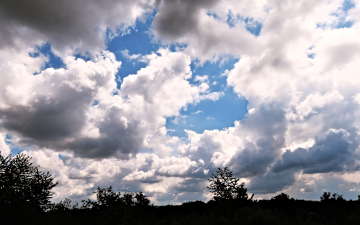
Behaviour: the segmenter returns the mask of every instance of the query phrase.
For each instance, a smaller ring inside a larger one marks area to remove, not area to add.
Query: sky
[[[208,201],[212,197],[206,189],[208,177],[219,167],[229,167],[257,198],[266,198],[284,192],[296,198],[318,199],[324,191],[336,192],[348,199],[356,199],[360,191],[360,80],[358,67],[360,59],[360,0],[241,0],[102,0],[23,1],[19,0],[1,0],[0,6],[0,154],[16,154],[22,152],[31,155],[34,163],[51,172],[59,184],[54,189],[54,202],[68,197],[76,201],[94,197],[93,193],[97,186],[112,186],[115,191],[128,192],[142,191],[156,204],[174,204],[194,200]]]

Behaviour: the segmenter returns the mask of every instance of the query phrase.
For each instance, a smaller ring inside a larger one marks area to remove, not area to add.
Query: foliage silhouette
[[[78,205],[76,203],[74,204],[71,199],[67,198],[63,199],[65,200],[62,200],[59,202],[55,204],[52,204],[49,208],[49,210],[54,211],[69,211],[73,209],[77,208]]]
[[[320,201],[323,202],[328,202],[341,201],[345,201],[345,200],[342,195],[336,194],[338,193],[324,192],[320,198]]]
[[[141,192],[135,193],[127,193],[121,194],[123,193],[113,191],[112,187],[111,186],[107,187],[97,187],[97,190],[95,191],[97,200],[95,201],[89,199],[83,201],[82,208],[106,209],[131,207],[138,206],[144,207],[150,205],[150,200]]]
[[[209,183],[207,187],[210,192],[213,193],[215,202],[216,201],[223,200],[248,200],[249,198],[247,192],[247,188],[246,188],[244,183],[239,183],[239,178],[234,177],[232,171],[227,167],[223,168],[219,168],[217,169],[215,174],[212,174],[211,178],[208,179]]]
[[[294,199],[284,193],[275,196],[269,200],[253,200],[249,198],[245,185],[239,183],[239,179],[234,176],[228,168],[220,169],[209,180],[209,187],[214,187],[214,196],[218,191],[219,201],[201,202],[203,201],[188,202],[178,205],[157,206],[151,205],[149,199],[142,193],[124,193],[116,192],[110,187],[99,187],[95,190],[96,200],[85,200],[80,207],[69,199],[65,199],[55,204],[49,204],[50,193],[43,202],[51,206],[42,211],[34,211],[32,207],[27,207],[25,211],[20,209],[21,205],[17,204],[15,209],[12,204],[11,210],[0,211],[2,218],[1,222],[11,221],[11,224],[65,225],[112,225],[119,224],[136,225],[183,224],[190,225],[235,224],[252,225],[256,224],[279,225],[291,224],[332,225],[346,224],[351,225],[358,225],[360,221],[360,201],[345,200],[340,194],[325,192],[321,197],[321,201],[308,201]],[[14,158],[19,157],[24,164],[31,168],[39,168],[32,165],[29,158],[21,156],[2,157],[1,169],[2,187],[2,201],[9,196],[4,194],[4,181],[10,177],[5,170],[14,171],[21,167],[11,167],[15,162],[10,163]],[[42,172],[50,177],[53,185],[53,180],[50,174]],[[25,182],[24,186],[33,184],[31,182]],[[19,192],[30,190],[29,188],[24,188]],[[19,176],[12,175],[16,178]]]
[[[279,201],[284,202],[294,200],[293,198],[289,198],[291,197],[287,194],[285,193],[281,193],[271,198],[271,200],[275,201]]]
[[[27,156],[24,154],[20,154],[13,156],[9,155],[5,156],[0,155],[0,207],[7,207],[18,206],[18,205],[38,208],[43,210],[49,206],[50,200],[53,194],[50,190],[57,185],[53,177],[50,173],[41,170],[31,162],[31,157]]]
[[[146,207],[144,206],[149,206],[150,204],[150,200],[141,192],[137,193],[136,193],[134,197],[135,199],[135,206]]]

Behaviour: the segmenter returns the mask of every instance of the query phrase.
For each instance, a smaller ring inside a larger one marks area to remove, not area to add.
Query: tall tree
[[[239,178],[233,176],[233,174],[231,170],[227,167],[223,168],[218,168],[214,175],[213,173],[211,177],[207,180],[209,181],[208,189],[214,196],[214,200],[229,200],[233,199],[242,200],[248,200],[247,188],[246,188],[244,183],[239,183]]]
[[[20,154],[13,156],[12,155],[4,156],[0,155],[0,206],[4,207],[19,206],[17,205],[26,206],[37,207],[41,209],[45,208],[50,202],[52,195],[51,189],[57,185],[52,176],[49,172],[40,170],[39,167],[34,165],[31,161],[31,157],[24,154]]]

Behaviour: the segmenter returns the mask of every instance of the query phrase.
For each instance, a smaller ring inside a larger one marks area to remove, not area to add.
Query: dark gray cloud
[[[188,155],[191,159],[196,160],[201,159],[205,161],[206,162],[210,162],[214,152],[222,150],[220,144],[214,141],[211,136],[207,135],[202,135],[199,141],[199,145],[196,149],[196,150],[189,153]]]
[[[273,149],[271,146],[271,143],[264,141],[260,141],[257,146],[250,146],[234,156],[231,161],[231,167],[235,173],[242,177],[252,177],[258,175],[264,174],[271,163],[275,161],[277,153],[277,149]]]
[[[57,88],[57,93],[54,93],[55,98],[48,96],[40,96],[33,100],[29,106],[14,106],[4,109],[0,109],[0,123],[1,127],[19,134],[32,140],[37,140],[45,145],[51,142],[61,142],[65,138],[73,136],[81,130],[85,123],[86,106],[91,103],[91,89],[84,89],[80,92],[68,86],[65,85],[58,89]]]
[[[139,122],[135,120],[128,123],[120,120],[122,112],[119,108],[114,108],[108,111],[103,120],[100,121],[98,125],[100,137],[82,137],[80,133],[86,124],[87,120],[86,112],[91,102],[87,95],[81,95],[77,97],[72,95],[72,99],[64,102],[58,100],[37,101],[32,107],[13,107],[8,110],[0,110],[0,126],[23,137],[22,142],[28,145],[33,145],[50,148],[57,150],[69,150],[73,152],[78,156],[88,158],[103,158],[113,156],[117,156],[125,159],[129,154],[134,153],[142,146],[143,140],[143,132],[139,126]]]
[[[282,172],[276,173],[270,172],[263,175],[254,177],[251,181],[249,185],[249,191],[258,194],[274,193],[282,190],[287,187],[291,186],[295,181],[295,175],[294,171],[284,171],[286,172]]]
[[[230,165],[234,172],[242,177],[250,177],[263,174],[267,171],[268,167],[276,160],[284,143],[284,136],[286,129],[286,123],[284,111],[276,104],[270,104],[268,105],[264,105],[260,108],[246,120],[244,121],[242,129],[245,129],[256,134],[256,139],[247,142],[245,148],[240,150],[231,160]]]
[[[346,130],[341,129],[339,130],[331,130],[322,137],[318,138],[313,146],[307,149],[303,148],[299,148],[293,151],[287,151],[282,155],[280,160],[276,161],[274,165],[265,173],[252,179],[249,186],[250,190],[256,193],[273,193],[284,189],[294,184],[296,180],[294,176],[298,173],[310,174],[336,172],[346,172],[358,170],[358,156],[356,152],[357,143]]]
[[[175,192],[180,192],[185,193],[196,192],[200,193],[206,190],[206,183],[204,180],[204,179],[193,178],[190,178],[186,179],[177,185],[174,189]]]
[[[138,0],[121,0],[123,1],[109,0],[100,1],[94,0],[64,0],[58,1],[36,0],[27,1],[21,0],[2,0],[0,3],[0,30],[1,34],[0,47],[13,44],[20,39],[24,39],[39,38],[52,43],[58,48],[62,48],[75,47],[80,48],[84,47],[88,48],[101,47],[103,43],[104,34],[102,32],[108,27],[114,27],[123,23],[130,24],[134,18],[132,14],[136,8],[148,8],[146,1]],[[35,37],[30,36],[32,33]]]
[[[199,25],[198,20],[199,11],[202,9],[211,7],[218,1],[214,0],[158,0],[159,11],[154,21],[154,25],[155,29],[158,34],[166,39],[176,39],[182,37],[182,36],[196,31]]]
[[[357,168],[356,163],[357,157],[355,153],[357,146],[353,139],[352,141],[350,135],[346,130],[330,130],[325,137],[318,138],[313,146],[307,149],[303,148],[299,148],[294,151],[287,151],[282,155],[282,159],[275,164],[273,168],[273,172],[278,172],[292,169],[299,170],[303,170],[303,172],[309,174],[318,173],[350,171]]]
[[[113,156],[117,156],[125,158],[131,153],[136,153],[143,143],[144,135],[140,126],[140,122],[135,120],[127,122],[121,121],[121,115],[123,114],[121,110],[117,108],[111,108],[107,113],[102,121],[98,125],[100,137],[92,138],[80,138],[68,144],[67,146],[75,151],[75,154],[82,157],[99,158],[103,158]]]

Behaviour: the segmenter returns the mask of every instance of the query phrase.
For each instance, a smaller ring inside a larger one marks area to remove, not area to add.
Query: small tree
[[[328,201],[331,199],[331,193],[329,192],[324,192],[320,198],[320,200],[321,202]]]
[[[212,194],[213,192],[214,198],[214,200],[230,200],[234,199],[241,200],[248,200],[247,188],[246,188],[244,183],[239,183],[239,178],[234,177],[232,171],[227,167],[223,168],[218,168],[215,174],[212,174],[211,178],[208,179],[209,183],[207,187]]]
[[[149,206],[150,202],[150,201],[142,192],[138,192],[137,194],[136,192],[134,199],[135,197],[135,205],[138,206],[142,207],[147,206]]]
[[[113,191],[111,186],[107,187],[97,187],[96,194],[97,201],[88,200],[83,202],[83,207],[86,208],[94,208],[103,209],[110,208],[119,207],[123,206],[123,202],[122,198],[121,193]]]
[[[5,157],[0,154],[0,205],[4,207],[15,206],[29,206],[41,208],[43,209],[49,205],[52,194],[51,189],[57,185],[52,176],[49,172],[42,171],[31,162],[31,157],[27,156],[24,154],[19,154],[14,156],[9,155]]]

